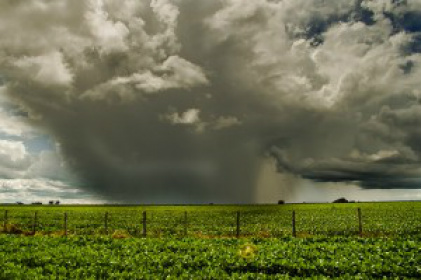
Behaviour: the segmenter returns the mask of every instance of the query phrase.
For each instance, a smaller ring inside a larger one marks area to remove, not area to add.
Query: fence
[[[32,235],[38,233],[49,234],[72,235],[114,234],[118,232],[135,237],[163,237],[167,236],[184,237],[188,236],[193,237],[281,237],[285,236],[340,235],[350,236],[355,235],[365,236],[387,234],[421,234],[421,212],[417,211],[407,212],[402,212],[391,210],[369,209],[339,209],[306,210],[262,211],[194,211],[190,212],[182,211],[142,211],[136,210],[114,211],[70,211],[48,210],[27,211],[23,210],[5,210],[1,222],[3,232]]]

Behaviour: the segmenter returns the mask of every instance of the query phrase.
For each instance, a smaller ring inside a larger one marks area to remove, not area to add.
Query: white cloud
[[[379,0],[375,1],[369,0],[363,0],[362,5],[367,8],[374,12],[378,13],[389,12],[393,11],[396,6],[397,5],[393,2],[395,1],[385,0]]]
[[[200,111],[201,110],[193,108],[187,110],[181,114],[175,113],[168,116],[169,119],[172,123],[177,124],[192,124],[196,123],[200,121],[199,115]]]
[[[40,202],[47,203],[51,200],[59,200],[60,202],[69,204],[74,203],[81,203],[94,204],[105,203],[106,201],[98,198],[90,193],[86,192],[60,181],[44,179],[0,179],[0,203],[10,203],[21,202],[25,203]]]
[[[178,56],[170,56],[160,65],[156,65],[153,69],[135,73],[130,76],[124,77],[117,77],[104,83],[99,85],[93,89],[86,92],[82,97],[96,100],[107,99],[113,100],[116,95],[123,101],[133,101],[138,96],[142,96],[142,93],[147,94],[157,93],[172,89],[184,89],[188,90],[192,88],[208,84],[208,80],[202,69],[198,66]]]
[[[150,5],[154,12],[156,13],[159,20],[164,23],[171,27],[171,29],[175,29],[176,27],[177,20],[179,15],[179,11],[177,7],[170,2],[172,1],[166,0],[152,0]]]
[[[119,78],[116,82],[121,82],[125,83],[129,82],[134,84],[137,89],[150,93],[179,88],[184,89],[188,89],[193,87],[207,84],[208,80],[200,67],[178,56],[171,56],[155,69],[156,75],[149,71],[144,73],[136,73],[127,79]]]
[[[28,120],[25,116],[21,116],[23,112],[8,98],[7,90],[7,86],[0,86],[0,135],[2,134],[6,136],[17,137],[22,139],[26,139],[31,137],[35,134],[35,129],[28,124]]]
[[[9,158],[11,162],[16,162],[24,159],[27,155],[26,149],[23,143],[19,141],[0,140],[0,156]]]
[[[69,172],[67,167],[63,161],[57,153],[52,151],[43,151],[38,154],[29,154],[24,144],[20,141],[0,140],[0,203],[7,203],[19,201],[26,203],[37,201],[58,200],[65,203],[102,203],[106,202],[95,195],[81,190],[79,181],[74,175]]]
[[[31,79],[42,84],[47,85],[51,85],[68,86],[72,81],[73,76],[70,71],[64,63],[62,54],[56,51],[51,53],[38,56],[25,56],[18,59],[14,62],[15,66],[21,70],[21,73],[25,75],[27,79]]]
[[[348,106],[354,103],[358,104],[363,101],[368,102],[373,99],[386,98],[392,93],[401,92],[406,89],[408,80],[413,79],[404,74],[400,67],[406,59],[400,56],[401,48],[404,44],[409,42],[410,37],[402,33],[392,35],[392,28],[389,23],[381,23],[371,26],[367,26],[361,23],[351,23],[349,24],[341,24],[331,28],[325,34],[325,43],[313,52],[312,58],[317,66],[318,73],[328,81],[314,96],[331,105],[342,102],[346,102]]]
[[[380,150],[376,153],[370,154],[363,154],[358,150],[354,150],[350,153],[351,158],[367,161],[365,160],[376,162],[374,161],[386,160],[384,159],[389,159],[400,156],[400,155],[399,151],[393,150]]]
[[[136,73],[132,76],[128,78],[117,78],[114,83],[118,84],[133,83],[136,88],[147,93],[163,91],[170,89],[188,89],[193,87],[207,84],[208,81],[204,73],[200,67],[195,65],[184,59],[177,56],[169,56],[162,64],[154,69],[155,74],[150,71],[142,73]]]
[[[141,20],[139,16],[140,11],[144,10],[145,6],[148,5],[147,1],[130,0],[120,1],[108,0],[104,0],[104,4],[105,10],[112,12],[111,16],[125,22],[129,22],[136,19]],[[109,12],[107,16],[110,16]]]
[[[72,1],[62,0],[50,4],[34,0],[26,6],[18,5],[1,4],[0,34],[5,38],[0,43],[0,48],[7,51],[8,55],[0,53],[0,66],[9,79],[25,81],[32,80],[49,92],[63,92],[62,86],[75,86],[65,91],[73,97],[89,96],[96,100],[120,98],[131,100],[141,92],[149,93],[171,89],[187,89],[202,85],[206,85],[208,81],[202,69],[179,55],[180,48],[175,31],[179,14],[177,6],[166,0],[152,0],[149,5],[135,1],[120,2],[108,0],[92,0],[76,4]],[[150,34],[140,14],[151,10],[156,21],[149,27],[157,31]],[[113,59],[115,55],[125,53],[128,57],[120,64],[129,63],[119,70],[116,64],[116,71],[108,72],[107,63],[119,64],[118,59]],[[30,21],[38,23],[31,26]],[[114,62],[105,62],[110,58]]]
[[[26,170],[32,163],[33,158],[28,154],[25,147],[21,141],[0,140],[0,178],[14,178],[24,176]]]
[[[227,129],[234,126],[240,125],[241,123],[237,118],[232,116],[228,116],[210,117],[206,120],[201,119],[199,115],[200,115],[201,111],[196,108],[192,108],[180,113],[176,112],[163,115],[161,115],[161,119],[165,120],[173,124],[178,125],[185,125],[194,127],[195,131],[199,133],[203,132],[207,130],[220,130]]]
[[[219,116],[212,124],[213,128],[216,130],[224,129],[229,128],[233,126],[241,125],[241,123],[238,119],[238,118],[231,116]]]
[[[88,3],[90,9],[89,9],[85,15],[86,20],[92,34],[97,45],[105,52],[120,51],[124,51],[128,49],[125,40],[129,32],[129,31],[125,24],[119,21],[117,22],[113,22],[109,19],[108,14],[104,9],[104,4],[102,0],[90,0]]]
[[[8,136],[27,137],[27,136],[32,134],[33,128],[32,128],[26,123],[24,121],[21,117],[11,115],[6,112],[0,107],[0,133],[4,134]]]

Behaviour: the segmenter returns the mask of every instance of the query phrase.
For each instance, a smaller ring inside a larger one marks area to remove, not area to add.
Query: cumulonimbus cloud
[[[59,143],[68,164],[86,183],[86,187],[114,199],[125,201],[191,201],[254,202],[256,176],[262,157],[275,157],[279,170],[316,181],[355,182],[366,188],[413,188],[419,186],[420,172],[421,50],[416,44],[420,42],[421,24],[415,15],[421,15],[420,1],[340,1],[298,0],[218,1],[168,0],[134,1],[94,0],[78,2],[68,0],[50,1],[37,0],[28,2],[17,1],[0,3],[0,71],[7,96],[28,111],[32,122],[50,132]]]

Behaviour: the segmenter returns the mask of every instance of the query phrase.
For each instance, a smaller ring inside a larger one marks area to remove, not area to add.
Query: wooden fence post
[[[295,210],[293,210],[292,215],[292,233],[293,237],[296,237],[296,214]]]
[[[240,234],[240,213],[241,212],[237,211],[236,216],[236,237],[239,238]]]
[[[3,231],[6,232],[7,232],[8,215],[8,210],[5,210],[4,215],[4,222]]]
[[[135,228],[135,236],[138,237],[140,233],[139,234],[140,227],[141,226],[136,223],[134,226]]]
[[[105,233],[108,234],[108,212],[105,212],[104,221]]]
[[[146,222],[146,211],[143,211],[143,218],[142,222],[143,226],[143,237],[146,237],[147,233]]]
[[[358,215],[359,229],[359,234],[361,237],[363,233],[362,222],[362,217],[361,208],[358,208],[357,211],[358,211]]]
[[[67,233],[67,228],[68,216],[66,211],[64,214],[64,235],[67,236],[68,232]]]
[[[188,234],[188,222],[187,211],[185,211],[184,214],[184,236],[187,236]]]
[[[36,230],[38,219],[38,211],[35,211],[34,213],[33,228],[33,234],[37,233],[36,232]]]

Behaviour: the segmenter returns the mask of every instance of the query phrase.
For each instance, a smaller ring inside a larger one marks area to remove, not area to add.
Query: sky
[[[421,0],[161,0],[85,0],[0,1],[0,203],[29,202],[56,200],[67,203],[275,203],[280,199],[290,202],[323,202],[342,197],[360,201],[421,199]]]

